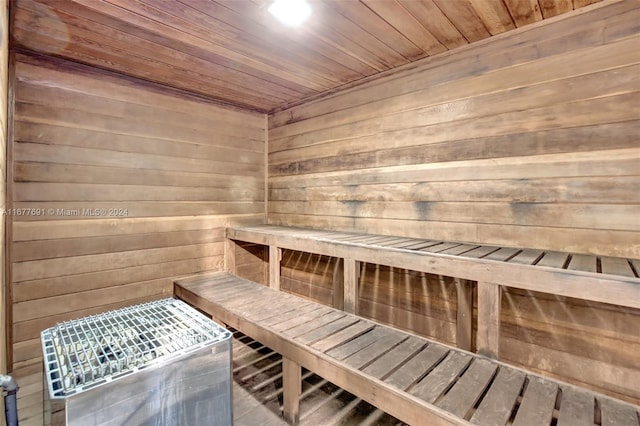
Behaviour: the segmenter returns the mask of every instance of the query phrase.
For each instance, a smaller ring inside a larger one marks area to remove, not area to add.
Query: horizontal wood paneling
[[[224,250],[224,226],[264,222],[264,115],[227,109],[177,93],[59,61],[18,54],[16,66],[16,105],[13,151],[12,209],[35,209],[12,214],[11,242],[12,338],[13,367],[21,387],[22,422],[42,424],[42,374],[28,367],[41,362],[39,332],[55,323],[135,303],[170,296],[174,277],[223,268]]]
[[[487,0],[456,1],[442,0],[401,0],[395,1],[361,0],[341,1],[309,0],[313,13],[305,24],[296,29],[286,28],[267,12],[269,1],[216,0],[164,1],[145,0],[92,2],[45,0],[18,0],[15,5],[14,36],[17,45],[23,48],[88,64],[201,94],[243,107],[266,112],[370,76],[432,56],[582,7],[594,1],[547,0],[543,1]]]
[[[457,55],[443,55],[417,67],[270,115],[269,127],[269,222],[275,224],[531,248],[634,258],[640,258],[638,218],[640,173],[640,148],[638,144],[640,96],[639,2],[611,2],[589,11],[460,50]],[[512,290],[505,291],[502,304],[503,356],[504,360],[633,401],[640,402],[636,378],[640,371],[633,359],[640,322],[640,311]],[[420,277],[415,274],[366,265],[360,282],[362,314],[448,342],[455,342],[455,284],[448,278]],[[568,4],[506,1],[508,12],[517,23],[535,21],[562,11]],[[482,9],[488,32],[508,23],[501,8],[488,9],[486,3]],[[307,288],[322,287],[325,283],[307,281]],[[532,15],[529,3],[541,6]]]

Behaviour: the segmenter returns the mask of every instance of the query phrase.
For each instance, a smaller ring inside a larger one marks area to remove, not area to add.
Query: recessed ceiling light
[[[304,0],[275,0],[268,9],[269,12],[285,25],[295,27],[303,23],[311,14],[311,6]]]

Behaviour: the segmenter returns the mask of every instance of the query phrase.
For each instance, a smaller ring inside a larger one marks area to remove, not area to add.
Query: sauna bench
[[[537,376],[488,358],[450,347],[314,302],[243,279],[224,272],[217,272],[190,277],[176,281],[174,288],[176,296],[283,355],[284,414],[291,423],[296,423],[301,385],[301,366],[403,421],[413,425],[463,425],[474,424],[495,426],[509,424],[538,426],[556,424],[560,426],[594,425],[611,426],[638,426],[639,407],[570,385]]]
[[[343,263],[344,279],[333,292],[343,294],[335,306],[357,314],[359,261],[451,277],[464,281],[458,283],[458,347],[470,350],[472,327],[472,286],[467,281],[477,282],[478,316],[476,345],[478,352],[495,358],[499,357],[500,316],[502,287],[509,287],[640,309],[640,279],[637,274],[640,269],[640,260],[558,252],[524,248],[515,248],[390,236],[266,225],[233,227],[227,228],[227,244],[233,245],[235,240],[269,246],[270,287],[279,289],[281,249],[285,249],[336,257]],[[234,258],[227,255],[227,271],[234,273]],[[227,247],[227,253],[234,252],[233,247]]]

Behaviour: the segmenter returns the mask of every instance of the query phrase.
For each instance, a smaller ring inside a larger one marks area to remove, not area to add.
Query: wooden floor
[[[234,335],[233,347],[234,351],[233,355],[234,381],[233,385],[234,425],[239,426],[252,426],[259,425],[270,426],[287,425],[281,414],[282,400],[282,365],[280,355],[237,331]],[[303,392],[301,399],[301,425],[317,426],[322,425],[402,425],[405,424],[312,373],[304,371]]]

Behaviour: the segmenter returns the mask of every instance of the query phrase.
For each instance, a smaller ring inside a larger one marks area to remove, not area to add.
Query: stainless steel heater
[[[58,324],[42,332],[41,336],[52,415],[52,424],[85,425],[232,425],[231,372],[231,333],[181,301],[174,299],[165,299]]]

